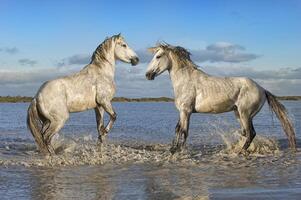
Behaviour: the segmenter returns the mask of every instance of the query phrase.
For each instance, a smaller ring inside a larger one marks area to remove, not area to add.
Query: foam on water
[[[181,163],[188,165],[200,164],[202,162],[212,161],[217,162],[226,157],[231,158],[244,156],[238,154],[245,140],[237,131],[233,133],[221,133],[219,134],[225,144],[211,145],[207,145],[195,146],[188,144],[186,149],[172,156],[169,150],[170,144],[147,144],[140,142],[133,142],[110,141],[105,145],[100,145],[96,143],[95,139],[90,135],[75,139],[62,136],[57,136],[53,141],[53,146],[55,147],[57,155],[48,157],[42,156],[36,151],[34,143],[25,143],[13,149],[13,144],[7,145],[0,149],[1,156],[0,165],[8,166],[11,165],[22,165],[27,167],[34,166],[67,166],[90,165],[96,165],[108,163],[116,164],[129,163],[158,163],[162,164],[173,163]],[[259,136],[256,137],[248,150],[249,156],[256,157],[262,157],[272,155],[278,155],[281,153],[276,140]]]

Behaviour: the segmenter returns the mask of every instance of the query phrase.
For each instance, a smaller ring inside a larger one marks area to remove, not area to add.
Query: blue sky
[[[91,55],[97,46],[101,42],[108,36],[121,32],[131,47],[140,52],[159,41],[164,41],[176,45],[181,45],[191,50],[198,64],[204,69],[215,75],[231,75],[238,76],[242,75],[252,77],[266,88],[277,94],[301,95],[301,60],[300,56],[301,48],[301,1],[267,1],[163,1],[54,1],[29,1],[0,0],[0,95],[34,95],[40,84],[48,79],[71,73],[83,67],[87,57]],[[124,64],[118,64],[116,77],[117,85],[123,86],[117,91],[117,96],[173,96],[167,75],[158,79],[157,83],[143,80],[147,61],[134,68]],[[226,50],[231,47],[235,52],[233,59],[228,60],[228,54],[219,55],[221,51]],[[210,46],[219,48],[218,52],[207,51]],[[77,63],[68,61],[72,57],[81,60]],[[138,85],[148,88],[149,93],[144,93],[143,88],[136,87]],[[58,63],[64,63],[63,68],[58,68]],[[47,71],[47,76],[38,75]],[[127,80],[117,79],[126,76]],[[265,80],[264,75],[270,77]]]

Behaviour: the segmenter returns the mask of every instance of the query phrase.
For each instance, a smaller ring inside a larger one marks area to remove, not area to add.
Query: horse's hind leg
[[[246,115],[239,115],[241,116],[240,120],[241,118],[241,124],[243,129],[246,134],[246,138],[247,137],[244,145],[243,146],[243,150],[247,150],[249,147],[251,143],[256,135],[256,133],[253,126],[252,119],[252,118]]]
[[[243,127],[241,122],[240,115],[237,109],[234,109],[235,116],[237,120],[240,124],[241,128],[241,134],[242,136],[246,136],[246,133]]]
[[[48,127],[43,134],[44,140],[45,143],[47,147],[50,154],[55,154],[54,148],[52,147],[51,142],[52,137],[57,133],[58,133],[63,126],[65,122],[68,119],[63,119],[59,120],[54,120],[50,121],[50,123]]]

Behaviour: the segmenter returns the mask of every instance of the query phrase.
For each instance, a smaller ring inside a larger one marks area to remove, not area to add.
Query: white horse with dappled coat
[[[181,149],[185,145],[188,135],[189,121],[191,113],[220,113],[234,111],[237,118],[240,123],[243,135],[247,137],[242,149],[243,153],[247,150],[249,146],[256,134],[252,121],[253,117],[260,111],[266,100],[267,100],[270,107],[276,114],[279,119],[284,130],[287,136],[292,149],[296,149],[296,142],[294,128],[288,116],[285,108],[280,102],[276,100],[275,96],[260,86],[251,79],[243,77],[218,77],[212,76],[200,70],[196,64],[194,64],[190,58],[190,53],[184,48],[177,46],[173,46],[166,44],[160,44],[149,49],[154,55],[148,67],[146,74],[147,79],[152,80],[157,76],[167,70],[169,72],[174,91],[175,99],[175,104],[180,114],[178,122],[175,129],[176,135],[171,148],[171,152],[173,153]]]
[[[97,126],[100,143],[104,140],[106,135],[111,129],[116,118],[116,114],[112,106],[111,101],[115,94],[115,85],[114,81],[115,67],[115,61],[118,60],[135,65],[140,61],[135,52],[128,46],[123,37],[119,34],[106,39],[104,42],[99,45],[93,54],[90,63],[77,73],[46,82],[41,87],[32,101],[28,109],[27,124],[41,152],[45,154],[55,154],[54,150],[51,144],[51,140],[54,135],[59,132],[69,117],[69,112],[79,112],[94,108],[96,114]],[[105,111],[110,116],[110,120],[106,126],[104,126],[103,117]]]

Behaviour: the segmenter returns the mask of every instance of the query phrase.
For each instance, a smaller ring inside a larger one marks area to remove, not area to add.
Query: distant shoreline
[[[171,102],[175,101],[171,98],[165,97],[147,98],[133,98],[119,97],[115,97],[113,100],[113,102]],[[0,103],[13,103],[26,102],[30,102],[32,99],[32,97],[22,96],[0,96]],[[301,96],[280,96],[276,98],[280,100],[288,100],[297,101],[301,100]]]
[[[173,102],[173,99],[171,98],[166,97],[148,98],[134,98],[118,97],[114,97],[113,102]],[[0,96],[0,103],[21,103],[30,102],[32,99],[32,97],[24,96]]]

